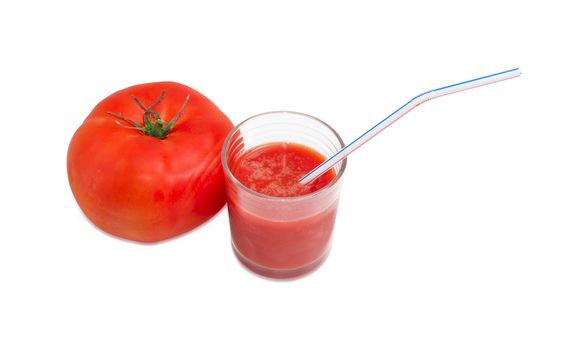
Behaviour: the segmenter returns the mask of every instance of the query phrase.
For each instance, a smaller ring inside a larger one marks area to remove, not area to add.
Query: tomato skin
[[[127,239],[143,242],[154,242],[163,240],[191,230],[207,220],[225,205],[224,181],[220,160],[221,146],[227,134],[233,127],[232,123],[210,100],[191,88],[174,82],[159,82],[133,86],[112,94],[97,105],[75,133],[70,143],[67,156],[67,168],[70,187],[82,211],[97,227],[111,234]],[[145,106],[152,104],[164,90],[166,95],[153,109],[167,123],[177,113],[189,95],[189,102],[165,139],[158,139],[144,134],[138,130],[123,127],[132,125],[107,113],[113,112],[131,119],[142,125],[144,112],[134,101],[132,96],[136,96]]]

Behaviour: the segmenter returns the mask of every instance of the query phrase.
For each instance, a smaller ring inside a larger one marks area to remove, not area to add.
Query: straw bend
[[[320,176],[339,162],[346,158],[351,153],[372,138],[417,106],[432,99],[450,94],[485,85],[517,77],[521,75],[520,68],[515,68],[500,72],[461,82],[430,90],[420,94],[414,97],[370,129],[319,165],[306,175],[299,179],[300,183],[305,184],[310,182]]]

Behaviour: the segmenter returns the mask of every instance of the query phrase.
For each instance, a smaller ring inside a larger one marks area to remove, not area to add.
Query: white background
[[[13,1],[0,4],[0,72],[1,120],[0,349],[403,349],[561,349],[561,125],[559,109],[559,14],[550,4],[538,1],[486,1],[401,3],[397,1],[373,2],[235,1],[168,2],[164,1],[107,2]],[[174,80],[195,88],[214,101],[235,124],[252,115],[271,110],[295,110],[319,117],[337,129],[347,143],[412,97],[424,90],[518,66],[523,70],[523,77],[434,100],[419,107],[351,156],[346,175],[331,255],[318,272],[297,281],[277,282],[257,277],[239,266],[231,250],[226,210],[192,233],[159,244],[145,245],[119,240],[97,230],[84,217],[75,202],[66,179],[66,152],[71,136],[96,103],[114,91],[142,82]]]

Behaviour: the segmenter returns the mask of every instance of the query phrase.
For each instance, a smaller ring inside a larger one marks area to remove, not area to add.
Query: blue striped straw
[[[515,68],[504,71],[461,82],[430,90],[416,96],[389,115],[349,144],[323,162],[307,174],[300,178],[299,183],[306,184],[320,176],[361,146],[393,123],[416,107],[425,102],[435,98],[501,81],[517,77],[521,75],[520,68]]]

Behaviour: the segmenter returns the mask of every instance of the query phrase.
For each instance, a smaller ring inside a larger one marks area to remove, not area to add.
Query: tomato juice
[[[236,162],[233,166],[233,174],[243,185],[254,191],[265,195],[277,197],[291,197],[309,194],[322,188],[334,179],[335,175],[334,171],[330,170],[314,181],[304,186],[297,181],[324,161],[325,157],[308,147],[299,144],[278,142],[262,145],[246,151]]]
[[[319,266],[327,254],[336,214],[337,199],[319,211],[302,209],[300,213],[297,212],[287,216],[274,218],[282,208],[273,203],[260,208],[259,214],[236,201],[230,201],[229,212],[233,247],[241,262],[255,272],[270,277],[285,278],[294,277],[310,271]],[[245,151],[232,165],[231,170],[235,178],[244,186],[255,193],[281,200],[288,200],[284,204],[290,205],[290,200],[305,197],[323,188],[333,181],[336,175],[334,170],[330,170],[314,181],[305,185],[298,183],[299,179],[325,160],[323,156],[309,147],[294,143],[279,142],[262,145]],[[298,205],[294,205],[294,211],[298,211]]]
[[[225,185],[233,250],[240,262],[252,271],[263,276],[280,279],[302,276],[320,266],[327,256],[329,251],[344,171],[346,167],[346,159],[318,178],[306,185],[299,183],[299,179],[324,161],[326,157],[340,151],[345,145],[334,129],[319,119],[302,113],[285,111],[274,111],[260,114],[247,119],[230,131],[223,144],[221,158],[225,179]]]

